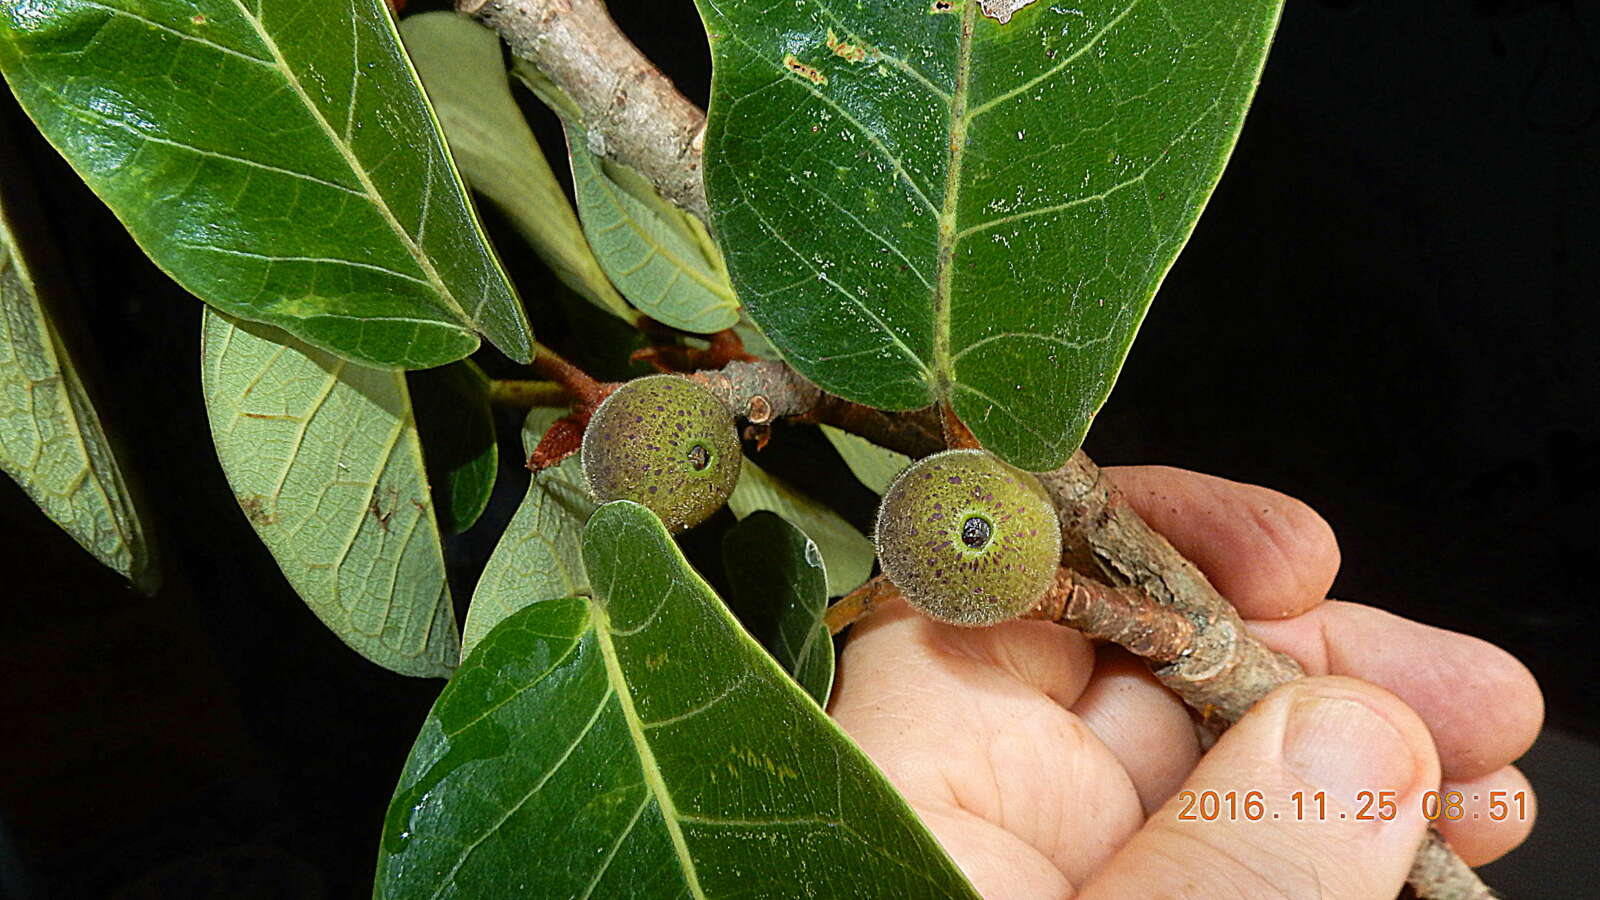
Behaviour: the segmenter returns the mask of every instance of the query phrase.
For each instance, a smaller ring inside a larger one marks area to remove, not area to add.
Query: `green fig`
[[[884,574],[916,609],[939,621],[962,626],[990,625],[1017,618],[1035,605],[1053,582],[1061,557],[1060,524],[1051,500],[1033,475],[1010,466],[984,450],[949,450],[919,460],[904,470],[886,490],[878,514],[875,539]]]
[[[702,523],[725,504],[739,476],[742,456],[736,425],[728,408],[706,388],[683,377],[661,374],[636,379],[623,384],[596,408],[584,432],[580,462],[591,491],[600,502],[627,499],[648,507],[674,533]]]

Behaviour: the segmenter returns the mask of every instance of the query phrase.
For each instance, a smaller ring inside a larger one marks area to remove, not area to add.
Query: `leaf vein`
[[[906,60],[896,55],[883,52],[872,46],[873,60],[886,60],[921,83],[943,101],[949,102],[950,94],[913,66]],[[822,12],[843,31],[853,35],[854,30],[831,8],[819,1],[811,4]]]
[[[339,381],[340,375],[348,363],[341,358],[328,373],[325,385],[303,414],[299,422],[294,439],[284,461],[283,468],[275,482],[271,496],[274,503],[280,494],[295,463],[307,432],[313,419],[332,393]],[[236,419],[244,414],[241,409],[236,415]]]
[[[406,430],[407,420],[401,419],[396,422],[373,477],[371,488],[349,535],[343,542],[341,551],[332,565],[331,595],[334,602],[344,609],[340,579],[344,567],[362,530],[368,526],[369,513],[383,480],[383,475]],[[386,624],[393,605],[391,597],[384,604],[384,620]],[[375,564],[378,557],[375,552],[374,557]]]
[[[682,831],[679,813],[667,787],[632,700],[609,628],[609,616],[601,603],[592,606],[596,617],[595,632],[605,664],[607,676],[616,696],[638,756],[648,789],[655,798],[689,892],[697,900],[706,900],[706,895],[700,884],[694,860]]]
[[[1043,433],[1023,418],[1011,412],[1007,406],[981,390],[966,383],[957,382],[952,386],[958,390],[963,390],[980,398],[1017,423],[1018,427],[1047,446],[1054,447],[1058,442]]]
[[[927,276],[899,247],[892,243],[880,233],[867,225],[854,213],[826,192],[802,181],[802,187],[821,197],[856,225],[871,238],[881,244],[902,261],[926,288],[933,290],[934,286]]]
[[[232,1],[249,22],[273,57],[275,65],[308,112],[345,161],[361,185],[366,199],[380,214],[416,261],[439,297],[451,311],[465,321],[470,321],[469,316],[434,268],[432,261],[401,224],[393,210],[377,189],[370,176],[348,142],[343,140],[302,85],[258,15],[252,14],[241,0]]]
[[[1164,161],[1175,147],[1196,127],[1219,106],[1223,97],[1219,96],[1175,137],[1162,152],[1137,174],[1096,194],[1083,196],[1058,204],[1024,211],[973,224],[957,234],[956,238],[958,242],[974,234],[1011,222],[1061,212],[1086,204],[1105,200],[1114,194],[1144,181],[1154,169]]]
[[[1035,86],[1059,73],[1096,46],[1100,41],[1138,6],[1139,0],[1133,1],[1079,47],[1050,69],[1016,87],[1006,91],[971,109],[965,115],[969,122],[996,106],[1025,92]]]
[[[561,768],[576,749],[590,733],[599,719],[613,693],[613,687],[608,685],[606,692],[596,704],[595,712],[557,759],[528,792],[485,829],[483,833],[466,846],[450,870],[441,877],[437,888],[430,896],[430,900],[437,900],[452,884],[452,880],[479,847],[535,796]]]
[[[376,264],[331,257],[278,255],[258,253],[241,249],[194,243],[182,242],[182,245],[193,249],[261,260],[268,262],[300,262],[314,264],[330,264],[371,271],[388,275],[425,286],[431,286],[425,279]]]
[[[852,294],[842,285],[832,279],[803,256],[766,218],[760,210],[747,202],[746,206],[761,223],[769,235],[779,242],[795,258],[815,274],[817,278],[830,286],[863,312],[915,366],[925,381],[929,373],[928,366],[882,318],[881,316]]]
[[[72,104],[69,98],[57,92],[51,91],[57,101],[73,115],[81,119],[90,119],[102,125],[126,131],[144,141],[170,147],[204,157],[258,169],[317,184],[359,197],[367,197],[362,192],[342,184],[307,173],[219,151],[203,148],[143,131],[120,119],[112,117],[93,109]]]
[[[652,721],[641,721],[641,726],[646,730],[672,725],[694,717],[705,712],[720,702],[731,696],[750,679],[749,673],[745,673],[731,683],[716,695],[696,708],[665,718]]]
[[[269,68],[275,67],[271,60],[259,58],[194,34],[188,33],[124,8],[88,0],[77,0],[83,6],[97,9],[137,21],[147,26],[190,42]]]
[[[626,827],[618,836],[609,849],[596,872],[578,900],[588,900],[609,868],[618,851],[637,824],[645,810],[649,807],[651,799],[650,793],[646,792],[644,799],[636,810]]]
[[[1070,350],[1079,350],[1109,341],[1114,335],[1109,332],[1097,337],[1081,341],[1073,341],[1052,335],[1021,332],[1008,332],[988,336],[967,346],[953,356],[951,360],[952,366],[969,353],[987,344],[1002,340],[1036,340],[1056,344]]]
[[[347,104],[345,128],[343,134],[344,140],[347,144],[353,140],[360,81],[359,48],[360,31],[358,15],[352,5],[350,11],[351,35],[351,67],[349,95]]]
[[[610,225],[593,233],[596,237],[624,227],[631,231],[657,255],[668,261],[682,274],[686,274],[695,282],[719,299],[726,301],[722,306],[730,305],[735,298],[727,286],[707,278],[678,254],[655,239],[636,218],[628,212],[613,185],[599,175],[595,175],[585,181],[585,185],[594,185],[606,198],[618,218]],[[631,274],[641,266],[622,274]]]
[[[896,172],[927,210],[937,215],[938,209],[912,177],[900,158],[883,143],[882,138],[866,126],[851,113],[807,80],[789,71],[781,62],[772,63],[782,77],[762,87],[788,83],[796,84],[833,110],[858,131],[892,164]],[[747,40],[734,31],[729,33],[732,38],[742,44],[758,58],[772,62]]]

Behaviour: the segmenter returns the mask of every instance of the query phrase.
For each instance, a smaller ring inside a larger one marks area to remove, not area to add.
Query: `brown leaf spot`
[[[389,529],[389,522],[396,510],[398,503],[398,492],[392,488],[390,490],[389,507],[387,511],[384,510],[376,491],[369,506],[368,511],[379,524],[382,531],[387,533]]]
[[[258,526],[272,525],[276,521],[271,510],[273,499],[257,494],[246,494],[238,497],[241,508],[252,523]]]
[[[864,45],[840,39],[830,28],[826,37],[827,47],[837,56],[855,64],[862,61],[867,57],[867,51]]]
[[[792,72],[806,79],[819,86],[827,84],[828,79],[820,71],[801,62],[792,54],[787,54],[783,60],[783,64]]]

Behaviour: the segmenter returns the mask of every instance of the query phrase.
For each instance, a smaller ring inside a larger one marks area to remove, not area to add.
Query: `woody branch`
[[[1051,595],[1062,602],[1056,620],[1119,643],[1146,658],[1156,676],[1218,731],[1233,723],[1267,692],[1305,674],[1298,663],[1249,636],[1239,615],[1190,561],[1145,523],[1081,450],[1059,469],[1039,476],[1057,507],[1063,531],[1064,572]],[[668,199],[705,220],[709,218],[702,177],[705,117],[618,29],[599,0],[458,0],[458,7],[496,29],[518,57],[537,68],[572,105],[564,113],[578,116],[598,153],[638,170]],[[834,424],[888,447],[918,457],[945,448],[946,424],[934,410],[892,415],[827,396],[780,361],[734,362],[717,371],[690,375],[716,392],[735,413],[761,426],[780,419]],[[1431,900],[1476,900],[1495,896],[1432,829],[1415,857],[1409,881],[1419,897]],[[888,588],[878,581],[861,609],[870,609]]]

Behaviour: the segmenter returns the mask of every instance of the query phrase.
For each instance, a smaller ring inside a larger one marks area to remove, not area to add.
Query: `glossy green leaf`
[[[408,382],[425,459],[427,479],[431,486],[440,528],[449,533],[461,533],[470,528],[484,511],[492,493],[498,469],[498,452],[487,377],[477,365],[466,359],[443,367],[409,373]]]
[[[625,167],[591,154],[583,128],[569,121],[566,128],[577,203],[585,234],[606,273],[633,305],[654,320],[687,332],[707,334],[732,327],[739,319],[739,306],[717,248],[699,220],[662,199],[642,176]]]
[[[826,706],[833,684],[835,665],[833,640],[824,619],[829,601],[823,559],[817,547],[804,533],[775,514],[763,511],[750,515],[727,532],[723,544],[723,560],[730,587],[729,604],[747,630],[770,651],[776,660],[819,705]]]
[[[899,796],[819,708],[740,627],[685,560],[653,514],[622,501],[597,510],[586,530],[584,554],[597,599],[569,598],[534,604],[508,618],[486,637],[437,699],[406,765],[386,820],[378,863],[376,898],[728,898],[976,898],[975,894]]]
[[[492,30],[454,12],[431,12],[408,17],[400,25],[405,44],[433,104],[457,165],[472,188],[490,199],[508,217],[536,253],[565,284],[599,306],[631,322],[635,314],[612,285],[593,254],[569,202],[512,95],[499,37]]]
[[[479,578],[463,627],[463,653],[470,652],[497,624],[524,607],[537,602],[589,594],[589,582],[582,560],[582,531],[595,507],[584,481],[578,456],[572,456],[555,466],[531,475],[524,499],[505,530]],[[537,408],[530,411],[523,426],[522,441],[526,454],[530,454],[553,422],[568,412],[564,409]]]
[[[532,338],[522,307],[481,232],[383,0],[326,3],[319,0],[12,0],[0,4],[0,70],[31,117],[158,265],[198,297],[232,315],[281,327],[311,344],[377,365],[425,368],[459,359],[478,347],[477,330],[518,361],[532,358]]]
[[[372,661],[401,674],[446,677],[459,660],[459,639],[417,431],[404,372],[363,366],[305,344],[267,325],[235,321],[208,309],[202,338],[202,384],[217,454],[241,508],[295,590],[317,616],[346,643]]]
[[[735,285],[748,311],[793,365],[826,390],[881,408],[912,409],[947,400],[985,446],[1024,469],[1052,469],[1071,455],[1108,394],[1154,292],[1190,233],[1238,136],[1279,12],[1281,0],[1088,0],[1072,3],[907,2],[895,0],[699,0],[713,45],[714,73],[706,146],[708,196]]]
[[[777,514],[798,527],[818,546],[825,561],[829,596],[841,596],[864,583],[870,575],[876,556],[872,542],[830,508],[798,491],[785,482],[769,474],[746,457],[737,483],[728,503],[730,509],[740,520],[758,510],[766,510]]]
[[[820,429],[858,480],[868,488],[881,495],[896,476],[912,462],[908,456],[875,444],[859,436],[828,425],[820,425]]]
[[[119,462],[67,348],[42,299],[4,202],[0,202],[0,468],[17,482],[46,515],[100,561],[148,592],[155,580],[149,543]]]

